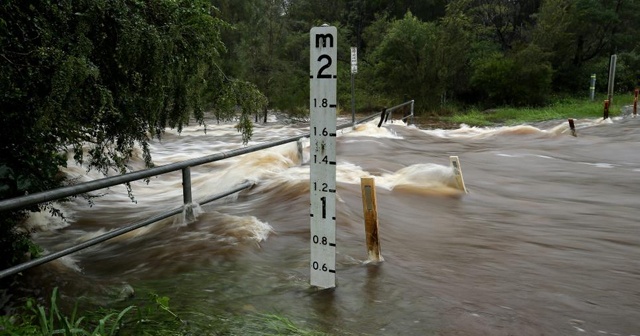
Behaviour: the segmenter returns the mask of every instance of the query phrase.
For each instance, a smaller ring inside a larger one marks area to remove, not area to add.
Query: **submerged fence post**
[[[457,184],[458,184],[458,188],[468,194],[468,190],[466,188],[463,177],[459,160],[458,156],[450,156],[450,160],[451,166],[453,170]]]
[[[592,74],[591,76],[590,85],[590,99],[592,102],[595,98],[595,90],[596,78],[596,74]]]
[[[577,137],[577,136],[574,123],[574,119],[569,118],[568,121],[570,128],[572,136]]]
[[[363,177],[361,180],[361,185],[364,217],[365,221],[365,232],[368,255],[368,261],[380,262],[384,260],[381,255],[378,228],[377,204],[375,190],[375,181],[373,177]]]
[[[185,219],[186,222],[190,222],[195,219],[192,202],[191,183],[190,167],[186,167],[182,169],[183,198]]]
[[[609,112],[610,100],[605,100],[604,103],[604,107],[603,120],[605,120],[609,118]]]

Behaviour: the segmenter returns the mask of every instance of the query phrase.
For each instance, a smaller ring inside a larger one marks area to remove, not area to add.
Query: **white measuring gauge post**
[[[337,27],[325,26],[319,27],[313,27],[310,32],[310,173],[310,246],[310,285],[322,288],[330,288],[335,287],[335,264],[336,246],[335,241],[336,219],[336,119],[337,101],[336,97],[337,69]]]

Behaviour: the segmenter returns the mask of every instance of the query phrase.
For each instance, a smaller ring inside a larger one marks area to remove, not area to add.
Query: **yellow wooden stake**
[[[451,167],[452,167],[458,186],[458,188],[468,194],[468,190],[466,188],[464,181],[458,156],[450,156]]]
[[[363,177],[361,180],[361,185],[365,226],[366,241],[368,253],[368,262],[380,262],[384,260],[381,255],[378,228],[377,203],[375,189],[375,181],[373,177]]]

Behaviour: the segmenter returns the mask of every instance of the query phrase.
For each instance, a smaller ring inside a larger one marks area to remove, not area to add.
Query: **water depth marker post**
[[[466,193],[468,193],[468,190],[466,188],[463,177],[460,163],[459,158],[458,156],[450,156],[450,163],[459,189],[465,192]]]
[[[330,288],[335,287],[335,264],[336,246],[335,242],[336,220],[336,140],[337,96],[336,92],[337,76],[337,28],[332,26],[324,25],[320,27],[313,27],[310,32],[310,147],[311,151],[310,164],[310,252],[310,285],[322,288]]]

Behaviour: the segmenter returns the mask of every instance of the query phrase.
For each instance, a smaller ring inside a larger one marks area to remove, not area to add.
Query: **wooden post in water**
[[[468,190],[466,188],[463,177],[459,160],[458,156],[450,156],[450,161],[458,186],[458,188],[468,194]]]
[[[604,103],[604,109],[603,120],[605,120],[609,118],[609,108],[610,100],[605,100]]]
[[[636,117],[637,115],[638,102],[638,98],[640,90],[640,89],[635,89],[634,94],[633,114],[633,117]]]
[[[365,221],[365,231],[368,256],[368,261],[379,262],[384,260],[381,255],[378,228],[377,203],[375,189],[375,181],[373,177],[363,177],[361,180],[361,185],[364,217]]]
[[[571,130],[571,134],[575,137],[577,137],[577,136],[574,123],[574,119],[569,118],[568,121]]]

